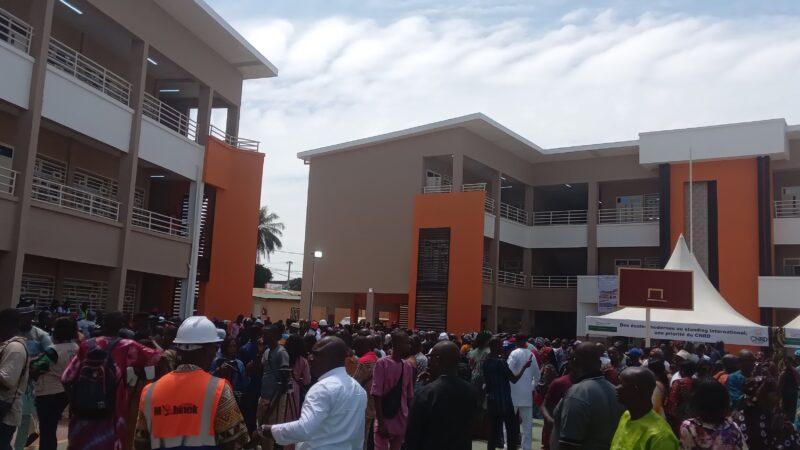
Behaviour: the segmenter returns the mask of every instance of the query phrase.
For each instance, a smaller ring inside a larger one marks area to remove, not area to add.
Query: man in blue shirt
[[[741,369],[729,375],[727,382],[727,386],[731,399],[731,406],[735,409],[740,409],[740,401],[744,395],[744,386],[747,379],[751,376],[755,366],[755,356],[748,350],[744,349],[739,352],[739,365]]]

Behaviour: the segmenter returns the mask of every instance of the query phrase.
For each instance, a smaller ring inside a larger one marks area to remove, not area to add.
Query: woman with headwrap
[[[772,450],[776,449],[789,450],[800,450],[800,437],[789,418],[784,415],[780,407],[780,399],[778,381],[771,373],[765,371],[754,375],[746,380],[744,388],[743,407],[741,411],[737,411],[733,417],[744,434],[749,450]]]

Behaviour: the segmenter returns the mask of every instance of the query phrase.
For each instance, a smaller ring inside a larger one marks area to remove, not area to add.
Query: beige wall
[[[659,247],[630,247],[628,248],[602,248],[598,249],[598,270],[600,275],[616,275],[615,270],[614,259],[641,259],[644,264],[644,257],[659,257]]]
[[[147,231],[134,228],[131,232],[130,239],[130,247],[127,256],[129,269],[141,272],[163,275],[179,278],[186,278],[188,274],[188,264],[191,247],[190,241],[186,238],[170,237]]]
[[[253,315],[258,318],[266,319],[267,315],[274,322],[281,320],[285,320],[291,317],[291,308],[295,307],[299,308],[300,302],[296,300],[276,299],[262,299],[264,298],[253,297]],[[266,316],[262,316],[262,308],[266,308],[267,312]]]
[[[11,250],[12,244],[12,229],[15,219],[15,213],[18,200],[12,198],[6,194],[0,194],[0,250],[8,251]]]
[[[621,196],[651,194],[659,194],[659,181],[656,177],[655,179],[648,179],[600,183],[599,189],[600,193],[600,201],[602,201],[600,208],[615,208],[617,197]]]

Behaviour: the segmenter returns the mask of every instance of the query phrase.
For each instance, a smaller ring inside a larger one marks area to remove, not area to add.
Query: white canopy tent
[[[711,283],[688,248],[681,235],[665,269],[693,271],[693,310],[683,310],[651,309],[651,338],[656,339],[681,340],[700,342],[722,342],[739,345],[768,345],[768,329],[749,320],[731,307]],[[623,336],[645,338],[645,308],[626,307],[602,316],[586,316],[587,335]],[[800,333],[800,323],[797,331]]]
[[[800,315],[784,326],[785,342],[785,346],[790,347],[800,347]]]

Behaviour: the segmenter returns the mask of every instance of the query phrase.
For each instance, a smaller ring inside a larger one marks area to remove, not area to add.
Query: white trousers
[[[520,437],[521,441],[521,450],[531,450],[532,444],[533,420],[532,422],[533,406],[516,406],[515,410],[519,416],[520,420],[521,433]]]

